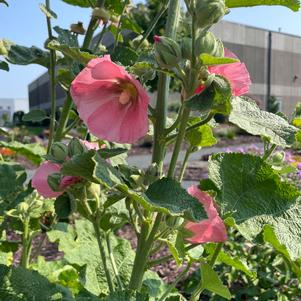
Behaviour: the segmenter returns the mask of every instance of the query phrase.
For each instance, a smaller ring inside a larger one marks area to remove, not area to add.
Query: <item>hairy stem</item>
[[[28,217],[26,217],[23,223],[22,245],[22,252],[20,265],[24,268],[28,268],[29,263],[31,239],[30,241],[30,231],[29,226],[30,218]]]
[[[49,139],[48,143],[47,152],[50,150],[53,140],[56,119],[56,88],[55,73],[56,59],[56,55],[55,50],[50,49],[50,60],[49,64],[50,86],[50,91],[51,107],[50,126]],[[47,27],[48,33],[48,38],[50,41],[53,39],[51,23],[50,17],[46,16]],[[46,0],[45,3],[47,9],[50,10],[50,1]]]
[[[178,182],[182,182],[185,172],[185,171],[187,167],[189,157],[192,151],[190,146],[186,151],[184,159],[182,163],[181,169]]]

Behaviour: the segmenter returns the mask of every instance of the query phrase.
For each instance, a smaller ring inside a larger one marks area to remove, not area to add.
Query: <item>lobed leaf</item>
[[[289,124],[288,121],[278,115],[268,112],[260,110],[256,103],[252,99],[245,97],[236,97],[231,100],[232,108],[231,113],[229,117],[229,121],[243,129],[249,133],[255,135],[260,135],[268,138],[272,143],[283,147],[287,147],[292,145],[295,141],[295,137],[299,130],[295,127]]]
[[[48,118],[46,111],[39,109],[35,109],[37,110],[32,110],[28,113],[27,113],[23,116],[22,120],[26,122],[26,121],[39,122],[44,120]]]

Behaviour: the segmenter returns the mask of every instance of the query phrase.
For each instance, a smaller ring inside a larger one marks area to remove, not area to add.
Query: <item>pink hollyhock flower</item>
[[[197,223],[193,222],[188,222],[185,227],[189,231],[192,233],[192,236],[187,239],[189,242],[194,243],[220,242],[227,240],[227,235],[225,226],[222,220],[219,216],[217,211],[214,205],[214,201],[207,193],[203,192],[196,186],[192,186],[188,189],[188,193],[199,200],[199,202],[203,205],[206,212],[209,218],[201,221]]]
[[[220,75],[228,79],[231,85],[232,95],[235,96],[240,96],[248,92],[251,84],[250,76],[245,64],[240,62],[235,62],[237,63],[233,63],[213,66],[208,67],[208,70],[210,73]],[[237,56],[229,50],[225,48],[225,57],[233,58],[237,58]],[[204,84],[196,89],[195,93],[199,93],[205,89]]]
[[[125,71],[123,67],[119,66],[112,62],[109,55],[103,56],[105,57],[93,59],[88,63],[87,67],[83,69],[73,81],[71,87],[71,94],[77,108],[80,117],[86,124],[90,132],[98,138],[107,140],[112,142],[129,143],[133,143],[146,134],[148,130],[148,118],[147,113],[149,97],[140,83]]]
[[[59,173],[61,168],[60,164],[49,161],[44,161],[39,167],[35,173],[32,179],[32,187],[36,189],[40,195],[46,198],[55,198],[63,194],[66,188],[80,181],[80,177],[68,176],[62,176],[60,184],[60,191],[53,191],[48,183],[48,176],[54,173]],[[80,140],[88,149],[93,149],[98,150],[99,148],[98,143],[91,142]]]

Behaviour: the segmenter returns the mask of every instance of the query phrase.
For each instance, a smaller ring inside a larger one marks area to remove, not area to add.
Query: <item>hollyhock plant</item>
[[[61,168],[60,164],[49,161],[44,161],[39,167],[35,173],[32,179],[32,187],[36,189],[40,195],[46,198],[55,198],[63,194],[66,189],[70,186],[80,181],[80,177],[68,176],[62,176],[60,183],[60,191],[53,191],[48,183],[48,176],[55,173],[59,173]],[[99,149],[98,143],[96,143],[80,140],[85,145],[87,149],[95,149],[95,150]]]
[[[244,94],[248,93],[251,83],[250,76],[245,64],[240,62],[236,62],[234,63],[226,64],[207,67],[210,73],[220,75],[228,79],[230,83],[233,96],[240,96]],[[233,58],[237,58],[237,56],[229,50],[225,48],[225,57]],[[205,85],[201,85],[203,86],[198,87],[195,92],[199,93],[205,89]]]
[[[88,64],[78,75],[72,83],[71,90],[71,94],[77,108],[80,117],[85,123],[92,134],[99,138],[113,142],[126,143],[133,143],[146,134],[148,130],[148,118],[147,113],[149,97],[140,82],[127,73],[123,67],[112,62],[108,54],[101,58],[92,59]]]
[[[222,220],[219,216],[217,211],[214,205],[214,201],[207,193],[203,192],[196,186],[192,186],[188,189],[188,193],[199,200],[199,202],[203,205],[206,212],[208,216],[208,219],[200,221],[199,223],[192,222],[188,222],[185,227],[189,231],[193,234],[192,236],[187,239],[189,242],[194,243],[222,242],[227,240],[227,235],[225,226]]]

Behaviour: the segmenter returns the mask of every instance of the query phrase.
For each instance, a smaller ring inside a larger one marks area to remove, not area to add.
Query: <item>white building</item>
[[[3,121],[7,119],[7,121],[12,121],[13,119],[13,114],[18,111],[22,111],[26,114],[29,110],[29,104],[28,99],[22,99],[4,98],[0,98],[0,124],[2,120]]]

